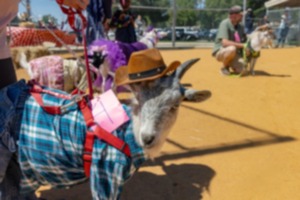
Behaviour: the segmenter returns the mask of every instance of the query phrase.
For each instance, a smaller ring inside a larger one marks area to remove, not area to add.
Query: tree
[[[197,6],[197,1],[185,0],[176,0],[176,4],[179,9],[177,13],[177,19],[176,24],[179,26],[193,26],[197,25],[198,17],[197,11],[192,9],[195,9]],[[182,9],[184,10],[181,10]]]
[[[199,25],[203,28],[209,29],[213,28],[217,28],[221,20],[227,17],[229,8],[234,5],[242,5],[243,1],[239,0],[176,0],[177,9],[176,24],[179,26],[192,26]],[[148,25],[153,25],[157,27],[169,27],[172,25],[173,17],[173,0],[132,0],[132,6],[149,6],[161,8],[167,8],[165,9],[133,9],[133,12],[137,14],[141,14],[144,19],[148,22]],[[262,17],[265,13],[264,3],[268,0],[247,0],[247,8],[252,8],[256,17]],[[197,8],[201,8],[200,10],[196,10]]]
[[[49,15],[45,15],[43,16],[42,17],[42,21],[46,24],[50,21],[51,21],[55,24],[59,23],[58,22],[57,18],[53,17],[55,16]]]
[[[158,27],[162,27],[167,26],[167,23],[170,17],[168,10],[168,9],[165,10],[161,9],[146,9],[142,8],[144,9],[133,9],[133,10],[136,15],[140,14],[145,21],[146,19],[146,21],[148,25],[152,25]],[[132,0],[132,5],[137,6],[154,7],[163,8],[169,8],[170,6],[170,0],[162,0],[158,1],[150,0]]]
[[[248,0],[247,5],[247,7],[252,9],[254,11],[254,15],[257,17],[261,17],[261,18],[266,14],[266,10],[264,6],[264,3],[268,1],[269,0]]]

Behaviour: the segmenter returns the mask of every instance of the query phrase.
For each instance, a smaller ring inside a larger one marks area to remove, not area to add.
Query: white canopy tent
[[[279,8],[282,7],[299,7],[300,5],[300,0],[270,0],[265,3],[265,6],[267,9],[275,7]]]

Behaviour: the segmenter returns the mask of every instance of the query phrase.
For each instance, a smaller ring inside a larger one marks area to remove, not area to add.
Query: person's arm
[[[224,47],[230,46],[234,46],[238,48],[243,48],[245,44],[237,42],[230,40],[229,31],[228,23],[226,21],[222,21],[219,27],[218,32],[217,38],[220,40],[221,40],[221,45]]]
[[[223,38],[222,41],[222,46],[224,47],[231,46],[235,46],[237,48],[244,48],[244,44],[242,43],[236,42]]]

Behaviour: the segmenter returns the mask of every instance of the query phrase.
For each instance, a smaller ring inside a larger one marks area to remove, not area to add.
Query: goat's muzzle
[[[144,135],[143,137],[142,135],[142,139],[143,145],[147,148],[149,148],[153,146],[154,145],[155,137],[154,135]]]

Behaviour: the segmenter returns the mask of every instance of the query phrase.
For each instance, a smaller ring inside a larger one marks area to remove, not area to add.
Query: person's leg
[[[229,69],[232,62],[236,55],[236,50],[237,50],[235,46],[229,46],[225,48],[221,48],[218,52],[217,51],[216,58],[218,61],[223,63],[223,65],[221,69],[221,73],[225,75],[229,75],[230,74]]]
[[[6,58],[8,59],[1,59],[0,62],[0,69],[1,73],[0,78],[0,89],[1,89],[6,86],[13,83],[17,82],[17,78],[16,73],[14,68],[13,63],[11,58]]]
[[[0,199],[3,200],[15,200],[13,199],[20,200],[37,200],[37,198],[34,193],[32,193],[24,195],[20,193],[20,186],[21,172],[20,167],[17,160],[18,159],[16,154],[14,154],[11,159],[7,168],[5,176],[3,180],[0,184]]]
[[[285,37],[284,34],[284,29],[279,29],[278,38],[276,47],[282,46],[283,44],[285,39],[283,38]]]
[[[282,36],[282,40],[281,47],[283,48],[285,44],[288,33],[289,28],[285,28],[283,31]]]
[[[246,71],[246,64],[244,60],[241,56],[237,55],[236,55],[234,59],[233,59],[231,64],[230,65],[233,71],[233,73],[243,75],[245,75]]]
[[[3,181],[6,173],[7,167],[11,159],[12,153],[6,148],[8,147],[6,147],[0,143],[0,184]],[[0,198],[1,196],[1,190],[0,192]]]

